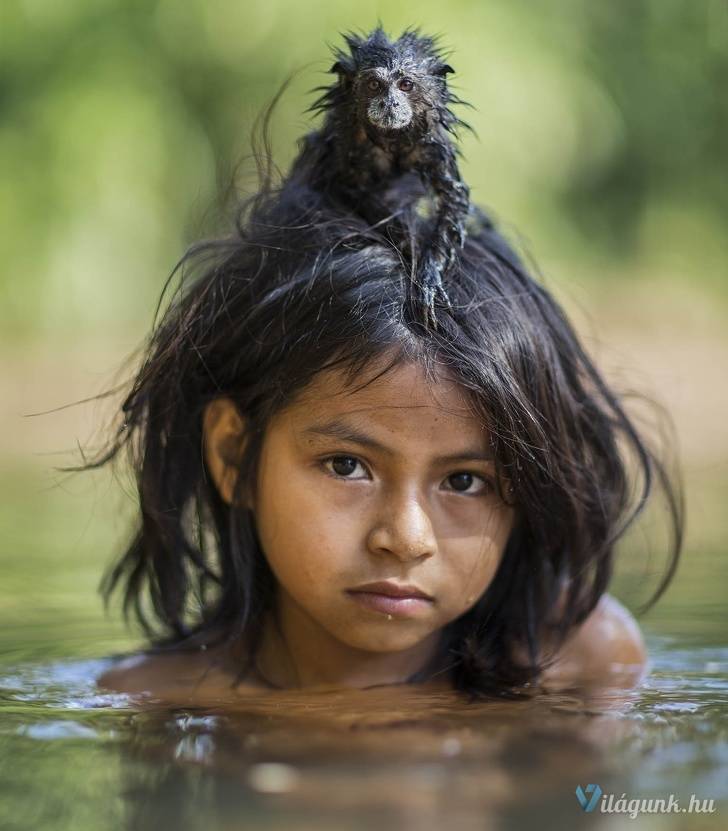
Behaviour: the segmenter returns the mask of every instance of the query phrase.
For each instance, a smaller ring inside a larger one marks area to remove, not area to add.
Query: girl
[[[392,216],[413,228],[410,246],[393,241],[392,222],[373,227],[298,181],[273,188],[267,176],[255,197],[240,209],[234,233],[224,239],[196,244],[182,261],[185,280],[148,342],[144,362],[123,405],[123,422],[100,466],[128,449],[139,489],[139,518],[133,541],[102,584],[105,598],[120,587],[126,612],[134,613],[151,639],[150,649],[113,667],[98,680],[103,687],[185,701],[244,695],[253,690],[429,682],[481,696],[512,695],[537,684],[636,683],[647,659],[638,627],[627,611],[607,595],[616,543],[643,508],[656,483],[667,494],[672,535],[667,572],[652,601],[659,597],[674,572],[682,535],[681,490],[641,437],[585,352],[560,308],[481,213],[477,213],[446,287],[452,308],[438,307],[437,328],[423,327],[423,300],[408,258],[429,219],[417,207],[411,181],[391,189]],[[635,501],[632,475],[642,484]]]

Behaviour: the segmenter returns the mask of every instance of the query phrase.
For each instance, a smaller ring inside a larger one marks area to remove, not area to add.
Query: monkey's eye
[[[398,86],[400,90],[407,92],[411,91],[413,89],[414,85],[413,81],[407,78],[404,78],[399,81]]]
[[[374,92],[378,92],[381,88],[381,82],[374,78],[373,78],[368,81],[367,86],[368,90]]]

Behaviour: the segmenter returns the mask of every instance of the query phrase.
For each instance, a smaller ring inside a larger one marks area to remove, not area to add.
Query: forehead
[[[404,49],[371,50],[367,55],[360,56],[359,71],[366,74],[371,72],[392,73],[396,72],[405,73],[426,73],[429,67],[429,60],[412,48]]]
[[[374,62],[362,67],[360,71],[362,76],[367,77],[379,77],[386,78],[397,75],[409,75],[421,77],[427,75],[422,64],[408,57],[403,57],[390,60],[378,62]]]
[[[333,418],[345,418],[352,423],[379,426],[383,431],[430,440],[436,435],[441,442],[444,437],[458,442],[468,438],[481,445],[487,436],[485,425],[475,414],[467,392],[453,379],[441,371],[435,379],[427,378],[423,368],[416,363],[403,363],[376,377],[384,367],[374,367],[364,376],[347,385],[345,373],[341,370],[321,372],[298,397],[287,413],[295,429],[305,430],[310,424]]]

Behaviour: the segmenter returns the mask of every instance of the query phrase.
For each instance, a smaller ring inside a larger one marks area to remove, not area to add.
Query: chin
[[[414,648],[432,633],[428,631],[424,633],[406,629],[406,624],[395,620],[385,621],[378,625],[373,625],[344,633],[331,632],[337,639],[351,647],[373,653],[386,653],[399,652]]]

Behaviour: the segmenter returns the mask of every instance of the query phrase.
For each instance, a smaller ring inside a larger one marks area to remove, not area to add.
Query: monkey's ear
[[[352,74],[350,69],[341,61],[336,61],[328,72],[338,74],[338,83],[340,87],[347,91],[351,88],[352,80]]]
[[[351,62],[344,59],[339,59],[330,68],[329,72],[338,74],[340,78],[350,81],[352,80],[356,70],[355,69]]]
[[[448,64],[441,64],[434,73],[440,76],[444,76],[447,74],[453,73],[456,71]]]

